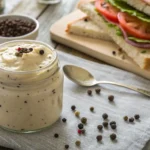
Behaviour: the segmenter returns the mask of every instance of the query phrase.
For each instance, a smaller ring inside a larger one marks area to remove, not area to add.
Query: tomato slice
[[[146,4],[150,5],[150,0],[143,0]]]
[[[119,13],[118,14],[118,18],[120,26],[129,34],[133,36],[138,38],[150,40],[150,23],[148,23],[144,22],[136,17],[130,15],[126,13],[121,12]]]
[[[96,8],[98,12],[104,16],[111,21],[116,23],[117,21],[118,23],[117,13],[118,15],[119,9],[116,8],[107,2],[105,1],[107,0],[96,0],[95,5]]]

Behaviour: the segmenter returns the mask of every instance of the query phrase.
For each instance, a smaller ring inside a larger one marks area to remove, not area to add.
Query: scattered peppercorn
[[[98,94],[100,94],[101,90],[100,88],[96,89],[95,88],[95,92]]]
[[[130,119],[129,117],[129,122],[133,123],[134,122],[134,118],[132,116]]]
[[[69,149],[69,145],[65,145],[65,149]]]
[[[29,48],[30,51],[33,51],[33,48]]]
[[[111,52],[113,53],[111,54],[116,55],[116,52],[114,51]]]
[[[117,123],[115,121],[111,121],[110,124],[110,125],[115,124]]]
[[[20,57],[22,57],[23,54],[19,52],[17,52],[16,51],[15,56]]]
[[[80,112],[79,111],[75,111],[75,116],[78,117],[80,116]]]
[[[75,111],[76,107],[77,106],[73,105],[71,107],[72,111]]]
[[[85,134],[86,130],[84,128],[82,131],[82,134]]]
[[[93,112],[94,111],[94,107],[90,107],[90,111]]]
[[[60,137],[59,136],[59,134],[55,133],[54,136],[56,138]]]
[[[39,53],[41,55],[45,54],[44,53],[44,50],[40,50]]]
[[[115,130],[117,128],[116,124],[112,124],[111,127],[111,128]]]
[[[78,123],[78,128],[81,129],[85,128],[84,127],[84,126],[81,122],[79,125]]]
[[[103,122],[103,125],[106,129],[108,126],[108,122]]]
[[[133,117],[137,120],[140,119],[140,115],[138,114],[137,114]]]
[[[78,129],[78,134],[81,134],[82,132],[82,130]]]
[[[87,90],[88,95],[92,96],[90,95],[92,95],[92,90],[88,89],[90,90]]]
[[[102,125],[98,125],[97,128],[100,132],[103,128],[103,126]]]
[[[124,121],[128,121],[128,116],[124,116]]]
[[[67,120],[68,119],[64,118],[61,120],[65,123]]]
[[[103,138],[102,135],[98,135],[96,138],[98,142],[103,140],[101,139]]]
[[[105,121],[108,117],[108,114],[104,113],[102,116],[102,117]]]
[[[81,120],[82,123],[85,124],[87,123],[87,118],[86,117],[82,117]]]
[[[115,140],[117,138],[116,133],[115,135],[114,133],[110,135],[110,139],[113,140]]]
[[[88,19],[86,18],[83,20],[86,22],[88,22]]]
[[[81,143],[78,139],[75,143],[76,146],[80,146],[81,144]]]
[[[115,101],[114,100],[114,96],[113,95],[109,95],[111,96],[108,96],[108,100],[111,102]]]

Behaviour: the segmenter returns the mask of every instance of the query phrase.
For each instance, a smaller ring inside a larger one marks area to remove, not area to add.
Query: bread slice
[[[145,2],[143,1],[145,0],[122,0],[124,1],[131,6],[135,8],[140,11],[144,12],[145,14],[150,15],[150,5],[149,5]],[[150,3],[150,2],[149,1],[149,3]]]
[[[95,10],[94,2],[91,2],[87,3],[80,3],[78,6],[80,9],[81,10],[89,16],[92,20],[94,22],[100,27],[102,27],[104,31],[105,32],[123,49],[129,57],[131,57],[141,68],[146,70],[150,70],[150,49],[145,50],[147,49],[139,48],[135,47],[127,43],[126,42],[122,36],[118,36],[116,33],[116,29],[112,27],[107,25],[107,24],[104,20],[102,16]]]
[[[80,36],[84,36],[86,37],[99,39],[111,41],[113,40],[104,32],[102,28],[98,27],[97,25],[93,23],[89,17],[85,16],[86,17],[83,17],[72,22],[68,24],[66,31],[67,32],[71,34],[79,35]]]

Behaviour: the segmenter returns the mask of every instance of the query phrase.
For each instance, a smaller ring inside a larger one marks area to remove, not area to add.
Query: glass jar
[[[26,43],[31,44],[33,43],[42,45],[47,48],[51,51],[52,55],[50,63],[42,68],[36,70],[28,71],[18,71],[8,70],[1,67],[0,68],[0,123],[1,127],[7,130],[22,133],[30,133],[42,130],[52,125],[60,116],[62,110],[63,96],[63,74],[60,68],[58,58],[56,53],[53,48],[48,45],[41,42],[28,40],[21,40],[19,41],[14,41],[5,43],[0,45],[0,52],[4,48],[13,46],[18,44],[22,44]]]

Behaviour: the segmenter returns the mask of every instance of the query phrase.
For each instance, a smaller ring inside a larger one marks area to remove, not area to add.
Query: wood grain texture
[[[49,32],[49,29],[53,23],[54,23],[58,20],[63,16],[69,13],[73,10],[76,5],[77,1],[75,0],[63,0],[62,2],[56,5],[51,5],[45,10],[44,14],[40,16],[38,20],[39,20],[40,24],[41,24],[39,32],[39,35],[37,39],[52,45],[54,47],[58,46],[57,45],[56,43],[51,40]]]
[[[47,6],[47,5],[37,3],[37,0],[22,0],[20,4],[10,13],[15,14],[23,14],[31,16],[37,18],[43,11]]]

